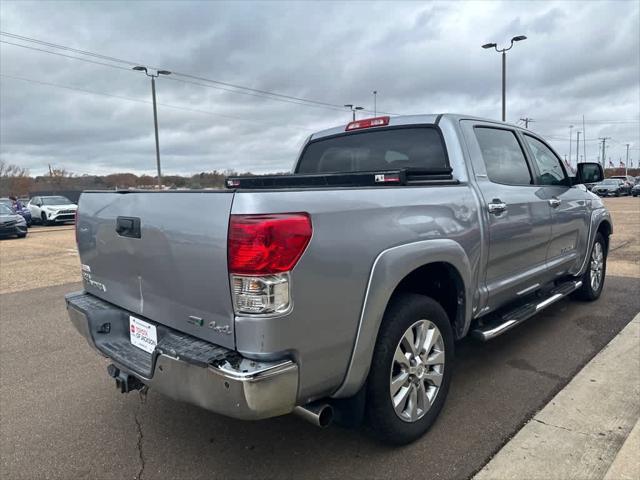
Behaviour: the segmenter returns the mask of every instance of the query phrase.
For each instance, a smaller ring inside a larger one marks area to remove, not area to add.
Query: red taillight
[[[302,255],[311,238],[312,232],[311,220],[307,213],[290,213],[288,214],[237,215],[231,215],[228,238],[228,256],[229,272],[233,274],[259,275],[280,273],[292,270]]]
[[[390,120],[390,116],[381,116],[383,117],[378,117],[366,119],[350,122],[346,127],[345,131],[349,131],[367,128],[373,127],[384,126],[388,125]]]

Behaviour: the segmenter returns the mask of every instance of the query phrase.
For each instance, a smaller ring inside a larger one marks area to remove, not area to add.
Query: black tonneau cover
[[[310,187],[314,188],[325,187],[358,187],[392,185],[417,185],[458,183],[452,179],[451,167],[439,170],[421,171],[413,169],[406,169],[360,172],[347,172],[312,174],[304,174],[240,176],[227,177],[225,181],[226,187],[232,189],[261,189]]]

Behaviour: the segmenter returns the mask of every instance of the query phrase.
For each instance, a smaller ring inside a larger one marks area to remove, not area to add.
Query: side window
[[[538,182],[543,185],[567,185],[567,179],[559,159],[545,144],[535,138],[525,134],[524,137],[531,151],[539,172]]]
[[[521,147],[513,131],[495,128],[475,127],[475,134],[479,144],[489,180],[496,183],[511,185],[528,185],[533,183],[530,171]]]

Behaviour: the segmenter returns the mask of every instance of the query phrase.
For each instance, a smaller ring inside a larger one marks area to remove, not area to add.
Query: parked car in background
[[[32,223],[32,216],[30,210],[25,206],[27,205],[19,200],[15,202],[10,198],[6,197],[2,197],[0,200],[0,204],[6,205],[10,208],[17,214],[22,216],[25,220],[28,228]]]
[[[640,196],[640,183],[638,183],[632,188],[631,193],[631,194],[633,197]]]
[[[27,206],[31,213],[34,220],[40,221],[44,225],[50,225],[59,222],[73,221],[76,215],[77,205],[72,202],[67,198],[62,196],[37,196],[32,198]]]
[[[636,179],[637,178],[632,175],[614,175],[608,178],[618,178],[623,181],[627,183],[633,187],[636,183]]]
[[[20,215],[14,212],[13,209],[8,206],[4,203],[0,203],[0,237],[16,236],[20,238],[26,237],[27,233],[27,227],[26,220]]]
[[[603,179],[602,165],[580,162],[575,176],[569,175],[559,155],[536,133],[502,122],[444,114],[369,118],[313,134],[307,141],[291,175],[228,177],[225,191],[93,191],[82,193],[76,231],[84,289],[66,296],[69,318],[88,343],[112,361],[107,371],[122,393],[149,387],[167,395],[234,418],[255,420],[294,412],[318,426],[328,425],[335,409],[340,419],[367,419],[374,432],[387,442],[405,444],[422,436],[442,409],[454,369],[454,341],[470,335],[484,342],[499,336],[567,295],[595,301],[602,291],[612,222],[604,202],[581,185]]]
[[[622,175],[618,176],[613,176],[609,178],[615,179],[619,179],[623,181],[628,188],[628,193],[630,193],[630,191],[636,183],[636,181],[635,177],[628,175]]]
[[[596,194],[600,196],[613,196],[617,197],[621,195],[626,195],[630,193],[630,188],[625,181],[618,178],[607,178],[596,184],[592,187],[591,191]]]

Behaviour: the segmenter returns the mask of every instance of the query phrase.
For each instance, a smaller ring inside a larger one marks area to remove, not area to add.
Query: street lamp
[[[349,108],[352,112],[352,118],[354,122],[356,119],[356,111],[358,110],[362,110],[365,108],[361,106],[356,106],[352,104],[345,104],[344,106],[345,108]]]
[[[495,43],[489,43],[482,45],[482,48],[487,49],[494,48],[498,53],[502,53],[502,122],[506,121],[506,51],[510,50],[513,46],[514,42],[522,41],[528,38],[523,35],[512,37],[510,45],[508,48],[498,49],[497,44]]]
[[[569,125],[569,133],[570,131],[569,140],[569,159],[571,159],[572,153],[572,130],[574,127],[574,125]]]
[[[143,71],[147,76],[151,77],[152,93],[153,105],[155,138],[156,154],[157,165],[158,187],[160,191],[162,183],[161,176],[161,170],[159,146],[157,112],[156,100],[155,79],[161,75],[169,75],[172,73],[167,70],[156,70],[155,74],[149,72],[146,66],[135,66],[132,70],[139,71]]]

